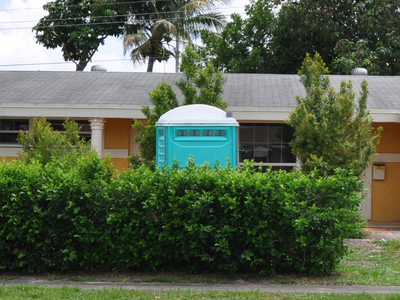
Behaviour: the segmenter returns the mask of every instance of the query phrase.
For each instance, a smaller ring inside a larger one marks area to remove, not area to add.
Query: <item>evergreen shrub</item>
[[[315,274],[325,274],[333,271],[345,253],[344,239],[360,229],[361,223],[353,223],[361,198],[362,181],[346,171],[338,169],[333,176],[321,177],[317,171],[306,175],[300,172],[268,171],[264,173],[258,172],[249,164],[240,170],[229,167],[209,166],[197,166],[191,159],[183,170],[176,166],[152,171],[144,167],[112,176],[111,172],[95,154],[73,163],[53,161],[43,166],[39,163],[24,164],[20,162],[0,164],[0,266],[9,269],[21,269],[33,271],[59,270],[108,269],[186,270],[191,272],[214,271],[234,272],[247,271],[268,274],[287,272]]]

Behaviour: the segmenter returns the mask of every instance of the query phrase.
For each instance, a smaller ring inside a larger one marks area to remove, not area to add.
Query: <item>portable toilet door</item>
[[[222,110],[213,106],[201,104],[193,104],[178,107],[169,111],[161,116],[156,125],[157,134],[156,159],[157,166],[162,167],[170,165],[176,160],[184,167],[188,158],[192,156],[195,160],[196,164],[202,164],[206,162],[213,164],[217,161],[223,166],[226,165],[228,159],[231,165],[237,165],[238,161],[237,133],[238,123],[233,117]]]

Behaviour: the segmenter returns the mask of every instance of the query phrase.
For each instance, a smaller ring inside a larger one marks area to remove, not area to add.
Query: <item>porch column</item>
[[[103,142],[103,134],[104,122],[105,122],[103,118],[94,118],[89,120],[91,127],[91,143],[92,149],[96,150],[97,154],[101,157],[102,156]]]

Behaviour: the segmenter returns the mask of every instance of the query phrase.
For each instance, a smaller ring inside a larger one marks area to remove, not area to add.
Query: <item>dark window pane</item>
[[[254,141],[254,126],[248,126],[247,124],[245,125],[240,125],[239,129],[240,141],[241,143],[248,142],[253,143]]]
[[[242,162],[246,159],[249,160],[255,159],[254,158],[254,150],[253,143],[248,144],[246,143],[242,143],[239,147],[239,161]]]
[[[262,142],[266,143],[268,142],[269,134],[269,128],[268,124],[256,124],[255,129],[255,142]]]
[[[296,158],[292,152],[292,151],[291,147],[287,144],[283,144],[282,151],[282,162],[285,163],[296,163]]]
[[[272,143],[281,143],[282,139],[282,124],[270,124],[269,127],[269,142]]]
[[[0,143],[4,143],[17,144],[17,138],[19,134],[20,133],[1,133],[0,131]]]
[[[226,130],[215,130],[215,136],[226,136]]]
[[[267,148],[267,144],[263,144],[257,143],[256,145],[255,143],[254,154],[254,161],[257,162],[269,162],[269,160],[268,158],[270,154],[271,150],[268,146]]]

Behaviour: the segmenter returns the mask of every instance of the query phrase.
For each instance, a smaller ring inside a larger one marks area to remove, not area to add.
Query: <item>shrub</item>
[[[268,274],[279,272],[301,272],[313,274],[331,273],[347,250],[342,241],[358,228],[359,224],[351,223],[357,213],[361,197],[358,192],[362,187],[362,182],[356,177],[344,170],[337,170],[333,176],[323,178],[313,171],[308,175],[298,172],[287,173],[283,171],[260,173],[249,164],[239,171],[230,167],[208,166],[196,166],[191,159],[183,170],[176,166],[152,171],[144,167],[113,175],[96,155],[80,158],[78,166],[52,161],[45,166],[35,162],[27,166],[21,162],[0,165],[0,266],[12,269],[25,269],[36,271],[51,269],[71,270],[84,269],[126,269],[130,268],[158,270],[165,268],[195,272],[208,271],[222,271],[226,272],[247,271]]]

